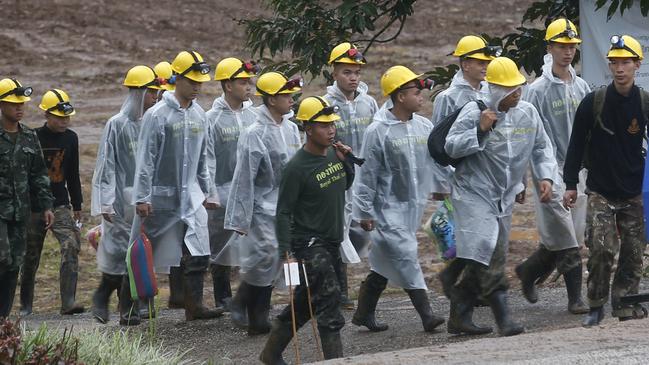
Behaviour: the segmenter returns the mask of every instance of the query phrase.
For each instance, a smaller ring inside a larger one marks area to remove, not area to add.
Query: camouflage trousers
[[[26,230],[26,226],[25,222],[17,221],[8,221],[0,218],[0,274],[4,274],[6,272],[17,272],[19,271],[24,259],[26,242],[25,243]]]
[[[306,275],[308,280],[313,310],[319,329],[337,333],[346,323],[340,307],[340,288],[336,273],[335,266],[340,259],[339,246],[329,243],[323,245],[307,247],[294,252],[294,256],[306,267]],[[305,284],[304,273],[300,267],[300,284],[295,288],[293,301],[295,310],[296,325],[298,329],[309,321],[310,315],[307,288]],[[289,305],[276,317],[283,322],[291,323],[291,306]]]
[[[619,298],[628,294],[634,294],[638,292],[639,283],[642,275],[643,255],[646,245],[644,233],[644,225],[642,199],[640,195],[630,199],[608,199],[592,191],[588,198],[586,245],[589,249],[588,266],[589,275],[587,281],[589,306],[598,307],[606,304],[610,290],[613,310],[612,315],[616,317],[633,316],[634,306],[624,306],[620,304]],[[611,288],[610,278],[615,261],[615,257],[619,252],[619,257]]]
[[[61,274],[70,272],[75,276],[78,272],[78,255],[80,251],[80,232],[73,219],[71,209],[66,206],[61,206],[53,209],[53,213],[55,217],[51,230],[58,241],[60,245],[61,259]],[[39,265],[44,242],[47,232],[44,221],[41,213],[32,213],[31,218],[27,232],[27,243],[24,262],[21,272],[21,282],[33,282]]]

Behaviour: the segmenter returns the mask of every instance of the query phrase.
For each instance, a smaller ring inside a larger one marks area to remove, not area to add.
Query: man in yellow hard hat
[[[542,122],[534,106],[521,100],[522,87],[527,81],[513,61],[505,57],[498,57],[490,62],[487,68],[486,79],[489,85],[489,98],[486,102],[488,109],[481,111],[476,102],[466,103],[449,131],[446,139],[445,150],[451,158],[463,158],[451,179],[451,199],[454,209],[452,214],[455,224],[457,260],[463,261],[465,266],[459,279],[451,288],[451,307],[448,329],[449,333],[460,334],[481,334],[489,331],[472,323],[473,308],[479,296],[486,299],[495,317],[499,333],[504,336],[516,335],[525,331],[522,326],[514,322],[510,315],[507,300],[508,285],[504,272],[514,199],[529,163],[539,180],[539,200],[544,203],[551,199],[553,180],[558,173],[551,143],[544,130]]]
[[[155,65],[153,69],[154,72],[159,79],[158,85],[153,86],[152,88],[159,90],[158,95],[158,101],[162,99],[162,95],[163,95],[165,91],[175,91],[175,75],[173,75],[173,71],[170,63],[166,61],[162,61]]]
[[[54,199],[54,223],[50,228],[61,246],[60,283],[61,314],[70,315],[84,312],[84,307],[75,301],[79,265],[78,257],[81,246],[80,233],[81,211],[83,199],[79,171],[79,149],[77,133],[68,128],[70,119],[76,112],[67,93],[60,89],[50,89],[42,97],[39,108],[44,111],[45,124],[36,130],[44,156],[50,181],[50,186]],[[25,261],[21,270],[20,284],[20,312],[22,316],[31,314],[34,295],[35,280],[47,231],[46,224],[37,206],[32,206],[32,214],[28,229],[27,244],[25,255]]]
[[[433,127],[429,120],[417,114],[424,102],[422,90],[432,87],[432,81],[425,79],[403,66],[393,66],[381,76],[381,88],[384,96],[390,96],[390,103],[385,105],[374,115],[372,124],[368,127],[360,155],[366,159],[354,185],[353,204],[353,218],[359,221],[362,228],[370,233],[372,243],[369,254],[370,272],[359,289],[358,305],[352,320],[353,324],[366,327],[371,331],[385,331],[389,325],[376,322],[375,311],[378,300],[388,281],[406,291],[420,317],[425,331],[432,332],[445,320],[433,313],[427,294],[427,288],[418,258],[416,232],[420,224],[429,195],[433,190],[433,161],[428,152],[427,139]]]
[[[298,78],[290,79],[278,72],[268,72],[261,75],[256,82],[256,94],[262,97],[263,104],[257,108],[257,117],[253,124],[239,137],[236,166],[227,200],[224,223],[224,228],[240,234],[231,238],[215,259],[217,263],[240,266],[240,284],[237,295],[247,299],[243,304],[248,316],[247,326],[240,308],[231,308],[231,317],[236,326],[247,327],[249,336],[270,332],[269,314],[272,286],[278,276],[280,265],[275,228],[276,207],[280,178],[285,166],[301,145],[299,131],[296,124],[288,119],[292,116],[293,94],[301,90],[302,80]]]
[[[132,194],[135,171],[137,143],[143,114],[156,103],[161,81],[149,66],[140,65],[129,69],[122,84],[128,89],[128,93],[118,113],[109,119],[105,126],[99,145],[92,183],[91,216],[102,216],[102,239],[97,251],[97,268],[102,274],[99,286],[92,296],[92,314],[99,323],[107,323],[109,319],[109,301],[113,291],[118,291],[120,318],[120,325],[138,325],[141,318],[131,298],[127,273],[126,258],[134,215],[134,209],[132,201]],[[153,310],[149,316],[155,315]]]
[[[361,81],[362,69],[367,62],[361,51],[355,45],[345,42],[338,45],[331,51],[328,63],[333,66],[333,74],[334,84],[328,87],[325,99],[333,105],[338,106],[340,118],[336,123],[336,139],[355,150],[360,152],[365,131],[379,107],[374,98],[368,94],[368,86]],[[355,250],[364,250],[370,237],[359,227],[358,222],[352,222],[351,215],[352,189],[348,189],[346,199],[345,238],[341,246],[341,255],[342,259],[338,271],[341,288],[341,301],[344,309],[354,309],[354,302],[348,297],[347,268],[347,263],[361,262]],[[353,243],[350,237],[356,237]]]
[[[307,277],[309,288],[303,283],[296,288],[293,300],[297,330],[311,319],[308,300],[312,301],[319,331],[324,359],[341,358],[343,354],[340,332],[345,323],[340,307],[340,290],[335,267],[340,259],[340,244],[344,238],[344,224],[345,190],[350,188],[354,178],[354,166],[346,157],[351,148],[335,140],[338,106],[331,106],[323,97],[306,97],[300,104],[296,116],[303,124],[306,136],[306,143],[287,164],[282,174],[277,203],[277,215],[276,232],[279,248],[280,261],[284,261],[290,252],[303,266],[302,278]],[[293,337],[292,326],[291,305],[287,305],[274,322],[273,327],[260,358],[264,364],[281,364],[283,351]]]
[[[534,195],[537,227],[541,238],[541,245],[526,261],[516,267],[516,272],[521,281],[524,297],[533,304],[539,299],[535,286],[555,269],[564,276],[568,298],[568,310],[574,314],[587,313],[588,309],[581,299],[582,275],[582,264],[578,245],[584,241],[586,210],[586,197],[584,191],[584,185],[580,183],[580,195],[577,206],[570,211],[563,207],[562,202],[565,186],[562,181],[555,181],[551,202],[544,204],[540,204],[536,188]],[[567,19],[561,18],[552,22],[546,29],[547,54],[545,55],[542,74],[528,89],[524,99],[534,105],[539,113],[545,129],[552,143],[560,174],[562,173],[573,124],[574,114],[582,98],[591,91],[588,83],[578,76],[571,64],[581,41],[578,37],[577,27]],[[519,200],[524,200],[525,190],[518,195]],[[538,179],[533,175],[534,188],[538,185]],[[585,169],[580,180],[585,183]]]
[[[27,224],[30,217],[30,206],[38,201],[37,207],[41,209],[46,230],[52,226],[55,217],[52,211],[53,200],[47,170],[38,138],[36,132],[20,123],[24,115],[24,103],[30,100],[33,89],[22,85],[17,79],[0,79],[0,249],[0,317],[6,317],[11,313],[19,272],[24,260]]]
[[[588,190],[586,246],[589,248],[587,294],[590,311],[582,324],[587,327],[598,325],[604,317],[604,304],[608,301],[609,289],[611,294],[612,315],[621,321],[647,317],[647,310],[639,304],[623,304],[620,297],[637,293],[643,270],[643,255],[646,245],[642,195],[645,155],[643,145],[649,114],[649,93],[635,85],[635,76],[640,67],[643,56],[642,45],[630,35],[614,35],[610,40],[610,48],[606,56],[612,76],[612,83],[588,94],[580,103],[575,115],[572,133],[563,172],[566,189],[564,196],[564,206],[573,208],[578,198],[577,188],[579,172],[583,164],[589,170],[586,185]],[[617,264],[612,287],[610,283],[611,268]],[[614,258],[620,254],[616,264]]]
[[[162,99],[143,116],[141,130],[138,140],[133,200],[136,204],[136,216],[133,227],[141,227],[152,243],[154,264],[159,271],[168,271],[170,267],[180,266],[182,272],[185,316],[186,320],[210,319],[222,315],[222,310],[209,310],[203,304],[204,273],[208,267],[210,251],[206,208],[213,209],[216,205],[206,201],[211,185],[207,155],[207,124],[204,111],[196,101],[204,82],[210,81],[211,68],[197,51],[181,51],[172,62],[172,68],[176,76],[175,91],[164,93]],[[139,233],[139,229],[132,229],[130,241]]]
[[[232,231],[224,229],[225,209],[237,160],[237,144],[241,133],[257,119],[257,114],[250,99],[254,92],[255,78],[259,68],[253,61],[246,62],[234,57],[222,59],[217,65],[215,71],[215,80],[221,83],[223,94],[214,100],[212,107],[206,114],[208,125],[209,137],[208,154],[213,187],[210,197],[221,204],[218,208],[209,212],[209,220],[210,242],[212,257],[210,268],[212,276],[215,302],[217,306],[229,310],[232,299],[230,280],[230,268],[234,263],[226,262],[222,265],[215,261],[218,254],[232,235]],[[247,300],[244,292],[240,292],[234,305],[236,307],[233,316],[241,315],[242,321],[247,316],[243,302]]]

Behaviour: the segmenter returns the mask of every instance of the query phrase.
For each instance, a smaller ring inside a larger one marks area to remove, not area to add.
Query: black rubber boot
[[[471,298],[462,297],[451,299],[450,306],[450,310],[449,319],[447,323],[447,330],[449,334],[481,335],[493,332],[492,327],[480,327],[474,324],[472,319],[475,303],[475,299]]]
[[[421,318],[423,327],[426,332],[433,332],[437,327],[445,322],[444,318],[437,316],[434,314],[430,305],[426,290],[422,289],[416,289],[412,290],[406,290],[410,298],[413,305]]]
[[[341,291],[340,301],[342,309],[347,310],[353,310],[355,306],[354,301],[349,299],[348,290],[348,283],[347,268],[347,264],[340,262],[339,264],[340,266],[336,273],[337,275]]]
[[[139,310],[138,306],[137,301],[133,301],[131,297],[129,280],[128,275],[122,276],[122,281],[120,289],[118,293],[119,302],[120,322],[119,320],[120,325],[125,326],[130,326],[139,325],[141,321],[139,314]]]
[[[571,314],[585,314],[589,312],[588,306],[583,302],[581,294],[582,290],[582,265],[580,261],[578,266],[563,274],[568,297],[568,309]]]
[[[554,263],[555,255],[553,252],[548,250],[543,247],[539,247],[529,258],[520,265],[516,266],[515,270],[516,274],[521,281],[521,288],[524,296],[529,303],[536,303],[538,300],[538,294],[536,289],[536,285],[541,283],[551,274],[555,267]]]
[[[32,314],[33,300],[35,284],[35,273],[31,272],[27,272],[23,269],[20,275],[20,303],[21,307],[19,313],[21,317],[26,316]]]
[[[6,271],[0,275],[0,318],[4,317],[4,318],[8,317],[11,312],[15,295],[16,288],[18,279],[18,271]]]
[[[223,308],[224,311],[229,311],[230,304],[232,299],[232,295],[230,281],[230,267],[218,265],[211,265],[210,269],[212,277],[213,287],[213,293],[216,307]]]
[[[604,317],[604,310],[602,306],[598,307],[590,307],[589,312],[584,318],[582,325],[584,327],[590,327],[599,325],[602,320]]]
[[[524,332],[524,327],[514,322],[511,318],[507,302],[507,295],[505,290],[497,290],[490,295],[488,299],[498,327],[498,331],[501,336],[513,336]]]
[[[85,312],[85,307],[75,302],[77,282],[78,278],[78,264],[70,262],[66,262],[61,265],[60,272],[60,285],[61,307],[60,313],[63,315],[71,315]]]
[[[170,293],[168,303],[168,309],[184,309],[184,304],[183,281],[182,271],[180,267],[171,267],[169,277],[169,287]]]
[[[118,275],[113,275],[102,273],[102,275],[99,286],[92,296],[92,313],[94,318],[101,323],[106,324],[109,319],[109,302],[112,294],[115,290],[119,291],[121,286],[122,277]]]
[[[271,329],[271,324],[269,320],[269,313],[271,296],[273,287],[271,286],[261,287],[249,285],[249,289],[251,293],[249,297],[247,309],[248,311],[248,335],[251,336],[269,333]]]
[[[156,310],[154,298],[148,298],[145,300],[138,300],[139,312],[140,318],[143,320],[148,319],[152,319],[156,318],[157,314],[157,310]]]
[[[250,295],[250,286],[245,281],[241,281],[238,289],[230,304],[230,315],[231,319],[235,326],[243,329],[247,329],[248,325],[248,316],[247,311],[248,299]]]
[[[445,268],[439,273],[438,278],[441,282],[444,294],[447,298],[451,299],[451,295],[452,289],[459,276],[466,265],[466,261],[459,258],[455,258],[449,262]]]
[[[376,322],[375,312],[379,297],[387,284],[387,279],[383,278],[379,275],[372,272],[361,284],[359,292],[357,308],[352,319],[352,323],[357,326],[364,326],[373,332],[378,332],[388,330],[388,324]]]
[[[203,304],[204,273],[202,272],[183,273],[184,304],[186,321],[211,319],[219,317],[223,315],[223,309],[219,308],[212,310],[207,309]]]
[[[340,335],[340,331],[332,331],[321,329],[319,331],[324,358],[325,360],[339,358],[343,358],[343,351],[341,339]]]
[[[272,328],[264,347],[260,355],[259,359],[263,364],[270,365],[287,365],[282,356],[283,352],[290,342],[293,336],[292,327],[291,322],[283,322],[277,319],[272,322]]]

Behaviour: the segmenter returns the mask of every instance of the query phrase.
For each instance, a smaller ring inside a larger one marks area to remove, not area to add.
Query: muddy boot
[[[101,323],[106,324],[109,319],[109,302],[113,291],[120,289],[122,280],[121,276],[117,275],[112,275],[103,273],[101,279],[99,286],[92,296],[92,313],[94,318]]]
[[[243,329],[247,329],[248,325],[248,316],[247,307],[248,299],[250,295],[250,286],[245,281],[241,281],[238,289],[230,304],[230,316],[233,323],[238,327]]]
[[[590,307],[589,312],[584,318],[582,325],[584,327],[590,327],[599,325],[602,320],[604,317],[604,311],[603,306],[599,306],[601,307]]]
[[[581,294],[582,288],[582,264],[580,264],[576,267],[563,274],[564,280],[565,281],[568,298],[568,309],[571,314],[585,314],[589,312],[589,309],[582,300]]]
[[[421,318],[423,327],[426,332],[434,332],[435,328],[444,323],[445,319],[439,316],[436,316],[433,312],[430,305],[426,290],[422,289],[414,289],[412,290],[406,290],[410,298],[413,305]]]
[[[23,266],[20,276],[20,303],[21,307],[19,313],[21,317],[26,316],[32,314],[33,298],[34,294],[35,280],[35,273],[26,271]]]
[[[18,271],[6,271],[0,274],[0,318],[4,317],[8,317],[11,311],[13,304],[18,278]]]
[[[285,322],[275,319],[272,324],[272,328],[262,352],[261,353],[259,359],[263,364],[270,365],[285,365],[286,363],[282,356],[283,351],[288,345],[293,337],[292,326],[291,322]]]
[[[61,307],[60,313],[63,315],[71,315],[85,312],[85,307],[75,302],[78,275],[77,268],[72,266],[77,266],[70,262],[66,262],[61,265],[60,272],[60,285]]]
[[[139,325],[141,321],[139,314],[139,310],[138,306],[137,301],[133,301],[131,297],[130,287],[128,275],[123,275],[120,289],[118,293],[119,302],[120,322],[119,320],[120,325],[125,326],[132,326]]]
[[[490,295],[488,299],[498,327],[498,331],[501,336],[513,336],[524,332],[524,327],[514,322],[511,318],[507,302],[507,295],[505,290],[497,290]]]
[[[269,320],[269,313],[271,296],[273,287],[271,286],[264,287],[250,286],[251,295],[249,296],[248,307],[248,335],[251,336],[268,333],[271,329],[271,324]]]
[[[475,304],[475,299],[469,298],[463,298],[459,297],[451,300],[450,305],[450,310],[449,319],[447,323],[447,330],[449,334],[481,335],[493,332],[492,327],[480,327],[474,324],[472,318]]]
[[[169,277],[169,287],[170,293],[168,303],[168,309],[183,309],[184,307],[183,279],[182,274],[182,270],[178,267],[171,267]]]
[[[339,358],[343,358],[343,351],[341,339],[340,335],[340,331],[332,331],[321,329],[319,331],[324,358],[325,360]]]
[[[354,301],[350,300],[348,294],[348,285],[347,268],[347,264],[340,261],[336,269],[336,273],[341,291],[340,300],[341,309],[348,310],[354,310]]]
[[[224,311],[221,307],[214,310],[210,310],[203,306],[203,298],[204,276],[204,272],[183,273],[184,304],[186,321],[211,319],[221,317]]]
[[[553,252],[548,250],[541,246],[525,261],[521,264],[515,267],[516,274],[521,281],[521,288],[524,296],[529,303],[536,303],[538,300],[538,294],[536,288],[536,284],[542,283],[552,272],[555,268],[554,263],[555,256]]]
[[[459,258],[455,258],[448,263],[444,269],[439,273],[438,278],[442,285],[443,291],[446,297],[450,299],[451,295],[452,289],[454,285],[465,266],[465,261]]]
[[[141,319],[152,319],[156,318],[157,314],[157,311],[156,311],[154,298],[148,298],[145,300],[140,300],[138,301],[139,313]]]
[[[387,280],[378,274],[371,272],[368,276],[365,281],[362,282],[359,292],[357,307],[352,319],[352,323],[357,326],[364,326],[373,332],[378,332],[388,330],[388,324],[376,322],[375,312],[379,297],[387,284]]]
[[[230,266],[212,265],[210,267],[212,276],[214,300],[217,308],[223,308],[224,311],[229,311],[230,304],[232,299],[232,295],[230,281]]]

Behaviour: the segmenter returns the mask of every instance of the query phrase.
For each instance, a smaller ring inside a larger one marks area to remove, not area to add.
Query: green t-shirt
[[[306,246],[312,237],[316,237],[326,242],[339,243],[343,241],[344,220],[345,190],[350,186],[353,179],[352,167],[338,159],[333,148],[329,148],[326,156],[319,156],[310,153],[301,148],[286,166],[283,172],[279,190],[276,219],[276,233],[279,245],[279,252],[282,256],[288,250]]]

